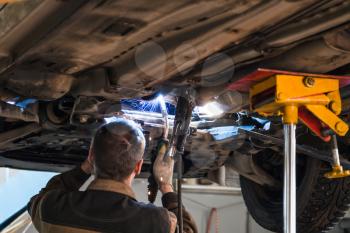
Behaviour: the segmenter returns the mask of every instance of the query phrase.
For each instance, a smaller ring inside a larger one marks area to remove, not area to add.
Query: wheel
[[[325,173],[330,170],[330,165],[325,162],[301,155],[297,155],[297,233],[319,233],[330,229],[344,216],[350,203],[350,177],[346,178],[331,180],[324,177]],[[243,197],[249,212],[258,224],[268,230],[275,232],[283,232],[283,187],[273,187],[262,186],[246,178],[241,176],[240,181]],[[257,155],[258,160],[257,163],[277,179],[283,182],[283,157],[280,155],[281,160],[276,159],[276,155],[271,155],[272,151],[264,151]]]

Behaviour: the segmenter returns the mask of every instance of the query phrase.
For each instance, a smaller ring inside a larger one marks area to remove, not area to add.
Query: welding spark
[[[154,113],[160,113],[164,118],[164,115],[168,115],[168,112],[174,112],[174,106],[171,105],[167,103],[166,102],[161,94],[160,93],[157,97],[151,100],[133,99],[126,99],[121,101],[122,103],[122,108],[124,113],[129,112],[130,115],[132,111],[139,112],[144,112],[149,114]],[[118,118],[114,117],[108,117],[110,118],[105,118],[105,122],[107,123],[115,121]],[[164,123],[167,124],[167,122]]]
[[[130,108],[134,110],[146,112],[160,112],[160,109],[159,102],[156,97],[155,99],[147,101],[146,100],[136,99],[123,100],[122,103],[125,107],[125,108],[130,109]]]
[[[123,109],[126,110],[133,110],[145,112],[149,112],[162,113],[163,109],[164,109],[164,105],[167,110],[168,114],[174,112],[174,107],[170,104],[165,102],[164,98],[160,93],[157,97],[151,100],[134,99],[130,99],[122,100]]]

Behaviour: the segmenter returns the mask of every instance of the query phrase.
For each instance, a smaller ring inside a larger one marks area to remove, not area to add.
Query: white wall
[[[190,212],[196,220],[200,233],[205,233],[207,221],[212,208],[217,208],[218,212],[218,228],[220,233],[271,233],[263,229],[259,226],[256,223],[250,216],[247,223],[247,210],[241,195],[213,194],[208,194],[197,192],[199,193],[183,193],[183,201],[184,205]],[[139,201],[147,202],[147,184],[146,180],[136,180],[134,186],[135,192]],[[215,221],[213,221],[210,233],[215,233]],[[159,194],[155,204],[160,205],[160,198]]]

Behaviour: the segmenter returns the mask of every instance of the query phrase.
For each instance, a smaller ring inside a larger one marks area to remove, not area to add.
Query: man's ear
[[[135,167],[135,171],[134,169],[135,175],[139,175],[141,172],[142,171],[143,159],[139,161],[138,161]]]
[[[94,163],[95,158],[92,148],[90,148],[88,158],[89,163],[93,165]]]

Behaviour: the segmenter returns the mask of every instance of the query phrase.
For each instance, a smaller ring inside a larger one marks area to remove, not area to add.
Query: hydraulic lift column
[[[285,112],[288,112],[292,115],[291,118],[283,118],[284,126],[284,138],[285,142],[284,149],[285,147],[284,168],[284,178],[283,197],[284,209],[283,207],[284,215],[284,233],[296,233],[296,138],[295,133],[297,121],[298,120],[297,109],[295,106],[285,106]]]

